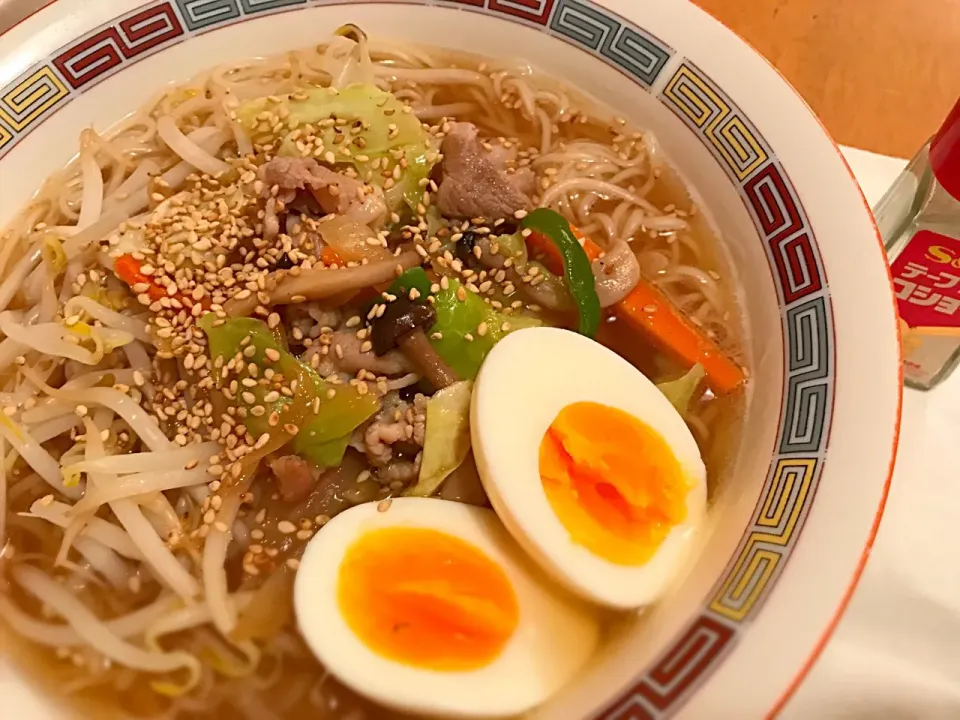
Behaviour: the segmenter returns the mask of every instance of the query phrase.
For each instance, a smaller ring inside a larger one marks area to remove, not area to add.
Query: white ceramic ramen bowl
[[[884,256],[868,209],[837,148],[802,100],[769,65],[740,39],[685,0],[351,0],[87,0],[83,4],[58,0],[0,36],[0,225],[26,202],[45,177],[75,154],[78,132],[90,123],[103,130],[140,105],[165,82],[185,80],[206,66],[316,43],[345,21],[359,24],[372,35],[454,47],[493,56],[523,56],[540,68],[585,90],[656,133],[665,151],[699,195],[723,237],[736,274],[747,325],[752,383],[741,447],[704,550],[671,599],[625,630],[578,680],[536,713],[537,718],[556,720],[590,717],[618,720],[665,717],[758,718],[781,709],[821,651],[853,590],[880,518],[896,447],[901,386],[894,306]],[[5,718],[52,718],[59,715],[8,669],[0,671]]]

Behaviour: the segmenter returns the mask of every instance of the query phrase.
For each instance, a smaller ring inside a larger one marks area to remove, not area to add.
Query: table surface
[[[838,143],[898,157],[910,157],[934,131],[960,93],[960,56],[956,44],[960,34],[960,2],[955,0],[693,0],[748,41],[786,76],[819,116]]]

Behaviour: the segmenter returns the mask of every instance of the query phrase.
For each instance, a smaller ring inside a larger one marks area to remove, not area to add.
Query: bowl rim
[[[896,418],[889,464],[876,513],[862,552],[845,591],[832,617],[818,639],[808,658],[798,670],[766,716],[769,720],[779,715],[799,689],[828,645],[848,608],[867,564],[880,527],[889,497],[901,436],[904,387],[903,379],[902,332],[898,322],[896,329],[898,358],[900,362],[898,369]],[[820,117],[778,68],[741,35],[729,27],[724,26],[780,77],[783,82],[807,108],[811,116],[819,123],[825,137],[831,142],[847,173],[855,185],[872,224],[881,254],[886,259],[886,251],[882,237],[871,207],[846,157]],[[896,295],[892,274],[886,262],[891,298]],[[715,23],[719,21],[704,11]]]
[[[820,635],[808,657],[765,717],[771,719],[779,715],[799,689],[823,653],[844,616],[855,593],[868,561],[879,530],[889,497],[901,436],[904,387],[903,379],[902,334],[901,325],[896,323],[897,347],[900,362],[898,374],[896,419],[889,465],[874,519],[863,549],[846,589],[831,619]],[[704,15],[706,20],[722,26],[768,66],[803,105],[820,126],[824,136],[832,145],[846,172],[856,187],[874,230],[876,240],[882,256],[886,259],[886,248],[871,207],[855,174],[839,145],[821,118],[778,67],[741,34],[698,6],[694,7]],[[888,261],[887,272],[891,297],[897,295]]]
[[[900,366],[897,379],[896,406],[896,418],[893,430],[889,465],[874,518],[865,543],[846,589],[829,622],[818,638],[808,657],[766,715],[766,717],[775,717],[784,708],[803,681],[823,651],[840,621],[851,599],[866,564],[880,524],[889,493],[900,435],[901,413],[903,397],[902,374],[902,366]],[[735,37],[770,69],[774,71],[783,85],[788,88],[820,126],[823,135],[830,143],[850,178],[853,182],[870,219],[880,251],[881,257],[885,257],[882,240],[866,199],[861,191],[854,175],[838,146],[820,120],[805,101],[774,65],[738,34],[725,26],[702,9],[684,0],[677,0],[678,3],[688,4],[695,12],[700,14],[702,20],[720,27],[725,32]],[[469,12],[487,11],[487,4],[506,4],[496,0],[301,0],[302,4],[280,7],[263,13],[263,17],[275,13],[282,13],[328,5],[342,5],[354,2],[363,3],[406,4],[420,6],[440,7]],[[87,31],[76,30],[71,40],[50,54],[36,56],[50,58],[81,38],[136,11],[165,3],[183,12],[180,0],[126,0],[121,7],[121,3],[117,3],[117,8],[111,19]],[[47,0],[0,34],[0,39],[53,6],[66,4],[51,0]],[[617,13],[613,6],[620,4],[617,0],[577,0],[581,3],[598,6],[606,12],[615,16],[627,23],[633,23],[632,19]],[[612,702],[626,697],[635,685],[633,680],[629,685],[620,689],[613,699],[607,698],[603,700],[597,712],[606,716],[612,709]],[[497,17],[502,20],[519,22],[527,27],[531,27],[530,23],[517,19],[515,12],[503,11]],[[667,714],[674,712],[695,694],[697,690],[689,691],[685,700],[669,710]],[[560,6],[565,0],[540,0],[551,8],[555,5]],[[185,33],[177,42],[197,36],[201,31]],[[890,288],[890,295],[892,300],[894,290],[888,266],[887,277]],[[204,28],[202,32],[229,26],[231,21],[209,28]],[[738,546],[728,562],[733,563],[740,551]],[[706,677],[722,663],[722,662],[707,671]],[[46,115],[35,125],[39,126],[50,115]],[[784,390],[781,403],[785,402],[786,390]],[[712,590],[706,598],[707,603],[713,594]],[[253,18],[241,16],[237,21]],[[651,92],[651,87],[645,87],[645,92]],[[730,571],[725,568],[721,577]],[[749,530],[749,525],[744,532],[744,538]],[[650,665],[654,666],[658,660],[653,660]],[[0,159],[6,153],[0,151]],[[536,5],[537,0],[528,0]],[[899,341],[899,327],[896,334]],[[61,104],[54,112],[63,107]],[[829,438],[829,427],[826,432]],[[152,53],[144,53],[145,57]],[[775,272],[772,266],[770,272]],[[157,49],[162,50],[166,45]]]

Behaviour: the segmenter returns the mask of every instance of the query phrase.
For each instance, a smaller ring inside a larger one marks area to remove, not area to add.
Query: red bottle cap
[[[934,175],[943,188],[956,199],[960,200],[960,98],[956,103],[932,140],[929,151],[929,161]]]

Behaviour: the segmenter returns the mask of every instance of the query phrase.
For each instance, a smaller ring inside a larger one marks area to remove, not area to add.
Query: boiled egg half
[[[295,581],[294,606],[304,640],[331,674],[355,691],[379,703],[405,712],[456,717],[506,717],[521,714],[542,702],[573,677],[595,649],[599,634],[596,612],[552,583],[523,553],[491,510],[438,499],[400,497],[389,502],[359,505],[336,516],[307,545]]]
[[[685,561],[694,533],[704,518],[706,502],[706,472],[697,444],[681,416],[656,386],[637,369],[605,347],[579,334],[556,328],[531,328],[512,333],[495,346],[487,357],[476,380],[471,409],[471,429],[474,454],[484,488],[497,514],[525,550],[555,579],[574,592],[594,602],[622,609],[642,607],[661,597]]]

